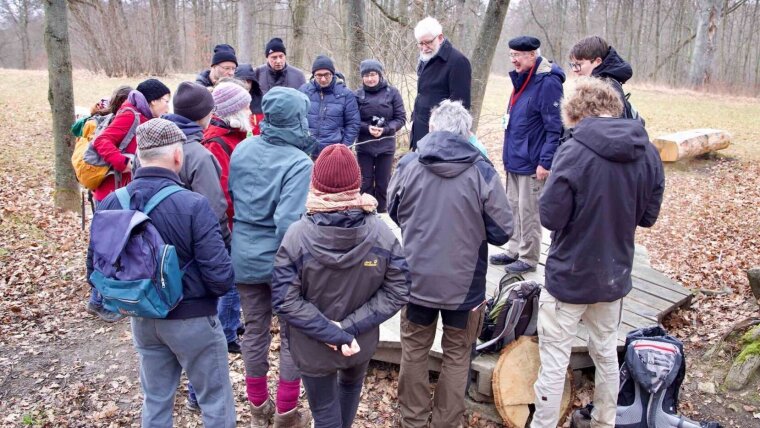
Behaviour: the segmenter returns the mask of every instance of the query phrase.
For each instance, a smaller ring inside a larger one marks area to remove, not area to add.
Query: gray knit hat
[[[138,149],[143,150],[156,148],[170,145],[178,143],[184,144],[187,139],[184,133],[180,130],[176,124],[168,120],[159,118],[154,118],[138,126],[136,132]]]
[[[383,67],[381,63],[377,60],[373,59],[369,59],[361,61],[360,66],[360,75],[363,76],[373,71],[381,75],[384,73]]]

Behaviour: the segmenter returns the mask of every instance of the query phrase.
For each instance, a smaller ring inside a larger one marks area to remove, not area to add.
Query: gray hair
[[[428,16],[417,23],[415,27],[414,32],[415,39],[420,40],[423,36],[428,35],[435,37],[442,34],[443,30],[441,24],[434,18]]]
[[[178,147],[183,150],[183,143],[176,143],[174,144],[147,149],[139,149],[138,147],[137,155],[141,163],[150,163],[155,161],[168,160],[170,159],[174,152]]]
[[[467,140],[470,135],[470,129],[472,125],[472,117],[468,111],[464,107],[461,101],[452,101],[447,99],[442,101],[439,105],[432,110],[429,122],[429,127],[430,131],[447,131],[461,136]]]
[[[245,108],[242,110],[240,110],[230,115],[220,117],[226,124],[232,128],[247,132],[252,131],[252,126],[250,120],[250,115],[249,109]]]

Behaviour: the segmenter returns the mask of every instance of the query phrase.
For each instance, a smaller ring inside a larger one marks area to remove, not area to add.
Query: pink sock
[[[291,381],[280,379],[278,385],[276,400],[276,406],[278,414],[283,414],[297,407],[300,390],[300,379],[298,379]]]
[[[260,406],[265,403],[268,398],[267,376],[261,377],[246,377],[246,387],[248,400],[255,406]]]

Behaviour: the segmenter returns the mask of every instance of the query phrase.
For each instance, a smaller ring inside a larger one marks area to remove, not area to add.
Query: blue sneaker
[[[521,260],[518,260],[514,262],[505,266],[505,271],[508,273],[520,273],[531,272],[536,271],[536,266],[529,265],[529,264]]]
[[[497,255],[490,256],[489,260],[490,264],[495,265],[506,265],[511,264],[519,260],[511,257],[505,253],[495,254]]]

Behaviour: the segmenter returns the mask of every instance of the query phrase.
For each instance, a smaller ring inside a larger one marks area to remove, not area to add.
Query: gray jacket
[[[261,90],[262,94],[266,94],[273,87],[280,86],[298,89],[307,82],[303,71],[288,64],[281,72],[276,72],[271,69],[267,63],[259,66],[254,69],[254,74]]]
[[[388,211],[392,219],[401,227],[404,247],[412,278],[410,302],[426,307],[453,310],[469,310],[484,302],[488,251],[487,244],[504,245],[509,239],[513,230],[512,213],[508,203],[505,190],[495,169],[468,141],[452,133],[437,131],[427,135],[418,143],[418,152],[408,154],[400,161],[391,181],[388,193]]]

